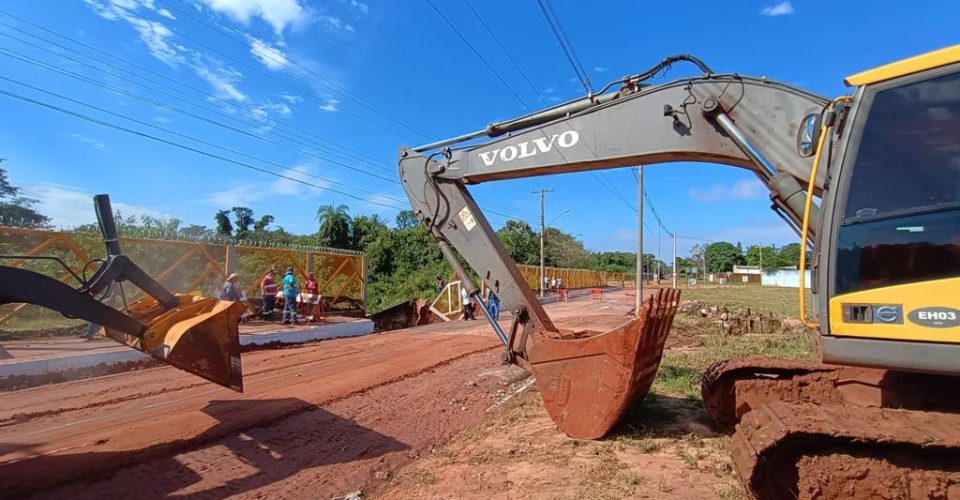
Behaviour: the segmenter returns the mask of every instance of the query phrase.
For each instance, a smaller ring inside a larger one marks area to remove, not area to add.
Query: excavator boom
[[[829,100],[784,84],[738,75],[705,75],[648,87],[645,82],[658,68],[689,57],[671,57],[653,69],[621,80],[619,90],[592,96],[488,127],[482,131],[414,149],[403,147],[399,154],[399,174],[415,214],[427,227],[470,294],[479,302],[478,288],[458,258],[462,257],[514,315],[509,335],[493,320],[490,324],[504,344],[504,359],[524,366],[535,375],[550,416],[569,436],[598,439],[611,429],[633,401],[646,394],[655,375],[679,296],[678,292],[663,292],[647,302],[636,317],[610,332],[561,332],[551,321],[503,247],[465,185],[490,181],[673,161],[708,161],[750,169],[771,189],[774,206],[799,228],[805,194],[800,182],[806,182],[812,167],[811,159],[797,155],[797,133],[806,115],[821,113]],[[448,147],[484,135],[501,138],[451,151]]]

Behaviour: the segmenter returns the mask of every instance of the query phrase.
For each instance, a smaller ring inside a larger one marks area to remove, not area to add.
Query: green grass
[[[778,317],[782,317],[799,318],[799,301],[798,290],[794,288],[764,287],[757,285],[744,285],[734,286],[728,285],[723,287],[682,289],[681,298],[685,300],[692,300],[706,303],[723,305],[732,310],[750,308],[753,313],[772,313]],[[812,312],[812,295],[807,291],[806,296],[808,315]]]
[[[805,333],[797,333],[792,335],[764,336],[726,336],[718,333],[708,336],[703,347],[697,351],[665,354],[652,388],[654,393],[683,397],[700,399],[700,377],[704,370],[713,363],[723,359],[763,356],[787,359],[815,359],[815,345]]]

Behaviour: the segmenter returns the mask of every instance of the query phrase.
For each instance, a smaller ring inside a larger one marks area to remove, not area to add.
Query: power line
[[[0,75],[0,80],[6,81],[91,109],[112,116],[126,120],[179,137],[250,159],[275,166],[281,169],[293,172],[305,177],[309,177],[357,191],[367,194],[376,195],[400,202],[406,201],[385,194],[354,187],[332,179],[302,171],[279,163],[200,139],[163,127],[159,126],[105,109],[73,98]]]
[[[108,90],[139,99],[154,105],[177,111],[171,107],[144,97],[80,75],[48,65],[35,59],[6,52],[7,57],[12,57],[26,63],[34,65]],[[10,35],[6,33],[0,32],[0,36],[4,36],[88,68],[94,69],[99,72],[110,75],[123,81],[144,87],[185,103],[195,106],[197,105],[187,101],[177,96],[144,84],[135,82],[116,73],[95,68],[84,62]],[[248,154],[189,136],[126,116],[110,112],[96,107],[92,108],[159,130],[242,156],[290,170],[289,168],[275,162]],[[139,74],[128,71],[121,67],[79,52],[66,46],[53,41],[22,30],[14,26],[0,22],[0,25],[44,42],[103,65],[148,81],[148,79]],[[3,14],[55,36],[69,40],[92,51],[106,56],[134,67],[141,68],[135,64],[125,59],[114,56],[97,48],[69,38],[8,13],[0,11]],[[266,141],[294,151],[352,169],[359,172],[399,185],[399,181],[394,178],[388,178],[373,173],[360,170],[309,152],[290,148],[284,144],[267,139]],[[147,68],[142,69],[163,79],[198,92],[211,98],[245,111],[245,108],[227,100],[191,87]],[[356,188],[319,176],[295,170],[300,175],[316,178],[328,182],[371,194],[381,196],[405,204],[408,200],[402,200],[392,196]],[[355,161],[349,154],[340,152],[332,148],[305,143],[286,135],[276,134],[306,147],[317,148],[324,148],[337,155]],[[212,108],[215,113],[231,120],[259,127],[265,124],[248,119],[243,120],[232,115],[226,114],[220,109]],[[4,78],[6,80],[85,106],[90,107],[91,105],[20,82]],[[487,211],[509,218],[526,220],[524,217],[491,208]],[[371,159],[365,162],[371,165],[375,162],[388,168],[393,168],[389,164],[366,156]],[[229,129],[262,140],[261,137],[228,126]],[[212,123],[209,119],[186,112],[189,116]],[[337,146],[361,156],[365,156],[361,153],[349,149],[331,142]],[[312,135],[295,127],[288,127],[299,131],[303,134]],[[203,104],[208,105],[206,101],[196,99]],[[283,125],[276,122],[270,122],[275,125]],[[185,97],[193,97],[181,92]],[[493,203],[485,200],[485,205]],[[321,138],[317,137],[318,140],[329,142]]]
[[[162,102],[88,77],[53,66],[39,60],[0,49],[0,54],[80,81],[159,107],[200,120],[219,127],[247,136],[262,142],[271,143],[292,151],[299,153],[355,171],[391,182],[395,182],[395,179],[388,178],[378,174],[362,170],[355,166],[312,153],[235,127]]]
[[[521,104],[525,108],[529,111],[533,111],[519,95],[504,79],[457,28],[453,24],[436,6],[431,0],[425,0],[437,14],[486,67],[500,82]]]
[[[274,62],[280,64],[289,65],[297,69],[297,74],[303,77],[315,81],[322,86],[398,124],[415,131],[433,140],[434,135],[396,116],[377,105],[308,68],[303,66],[291,59],[282,56],[282,60],[277,58],[267,50],[265,56]],[[233,40],[247,49],[250,36],[232,27],[226,26],[217,19],[203,11],[199,11],[200,14],[210,19],[217,25],[240,34],[244,39],[239,39],[223,32],[198,19],[182,0],[178,1],[186,7],[181,8],[166,0],[161,0],[161,2],[173,8],[193,21],[210,28],[224,36]],[[255,70],[279,81],[278,79],[268,73],[264,73],[260,68],[252,68]],[[251,66],[232,57],[230,58],[245,66]],[[217,53],[223,54],[201,43],[206,48]]]
[[[39,106],[103,126],[138,136],[188,151],[245,168],[291,181],[311,187],[343,195],[363,202],[402,210],[402,208],[375,200],[369,200],[352,194],[316,184],[268,170],[254,165],[182,144],[143,132],[112,123],[48,103],[15,93],[0,89],[0,94],[32,104]]]
[[[510,61],[514,67],[530,87],[533,91],[535,96],[540,97],[540,91],[537,87],[531,80],[526,73],[513,57],[506,47],[502,44],[497,36],[487,24],[469,0],[464,0],[465,3],[483,27]]]
[[[257,166],[179,143],[105,121],[51,104],[36,100],[26,96],[0,89],[0,94],[65,114],[106,127],[121,131],[172,146],[204,156],[277,177],[289,180],[307,186],[343,195],[366,203],[379,205],[395,209],[402,209],[402,208],[375,200],[365,199],[349,193],[311,183],[297,178],[288,176]]]
[[[63,35],[9,13],[0,10],[0,13],[37,29],[80,46],[88,50],[125,64],[137,70],[130,71],[111,63],[83,53],[59,43],[0,21],[0,26],[8,28],[48,44],[132,76],[150,82],[148,78],[141,74],[145,72],[196,93],[203,95],[205,99],[195,98],[206,106],[212,100],[235,108],[242,111],[248,111],[246,108],[232,101],[186,84],[177,79],[172,78],[90,45]],[[318,136],[295,126],[273,120],[268,123],[274,127],[295,133],[302,137],[306,136],[313,140],[329,145],[314,145],[319,149],[325,149],[332,153],[372,165],[378,165],[393,169],[393,166],[356,150]],[[89,66],[87,64],[65,56],[61,53],[53,51],[5,33],[0,32],[1,35],[52,54],[59,57]],[[218,114],[235,120],[239,118],[225,114],[222,109],[214,108]],[[153,89],[141,83],[136,83],[114,74],[113,75],[127,82]],[[112,73],[96,69],[107,74]],[[257,127],[263,123],[256,123]]]
[[[571,44],[554,13],[552,7],[548,8],[549,2],[546,6],[543,0],[537,0],[539,7],[551,30],[559,43],[564,54],[584,88],[588,93],[592,93],[592,88],[590,84],[588,76],[580,64]]]

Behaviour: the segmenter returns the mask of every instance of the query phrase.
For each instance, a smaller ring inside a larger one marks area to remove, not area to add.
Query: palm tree
[[[349,213],[349,208],[345,205],[323,205],[318,208],[317,213],[317,219],[320,223],[317,235],[319,245],[337,248],[348,248],[350,245],[350,233],[351,219]]]

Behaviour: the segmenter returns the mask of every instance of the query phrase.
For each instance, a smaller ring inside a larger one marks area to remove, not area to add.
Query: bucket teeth
[[[607,434],[619,421],[630,406],[647,394],[657,373],[664,346],[679,300],[679,289],[662,289],[652,298],[644,303],[637,317],[610,331],[573,339],[538,338],[528,349],[528,360],[549,415],[567,435],[580,439],[598,439]]]

